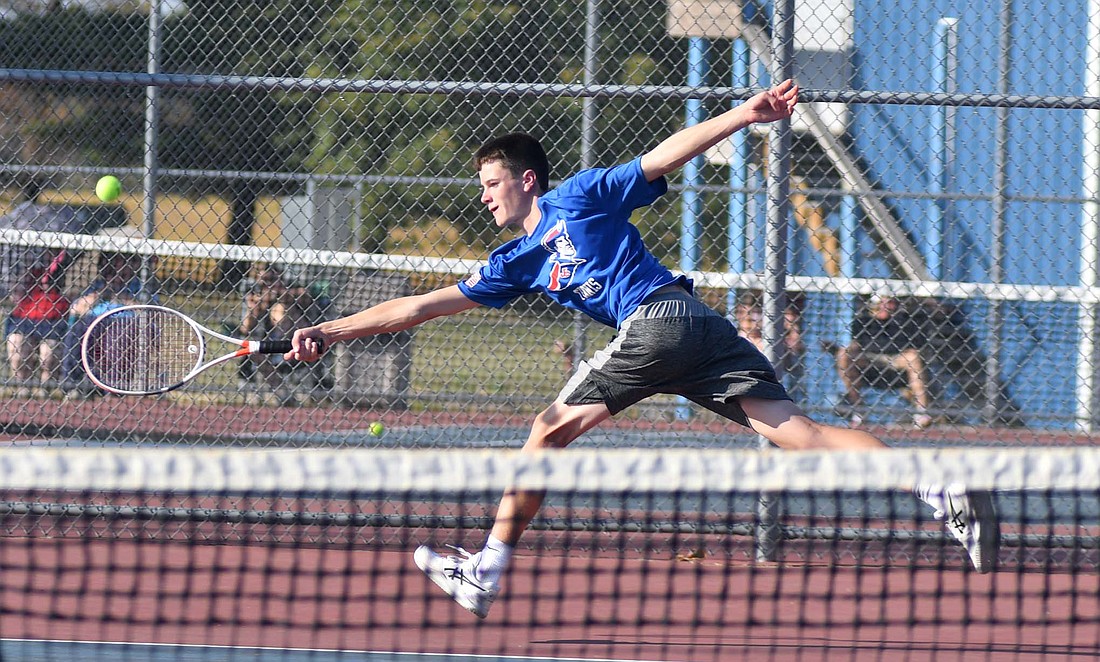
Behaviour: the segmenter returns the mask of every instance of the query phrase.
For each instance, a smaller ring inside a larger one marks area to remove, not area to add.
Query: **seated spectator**
[[[800,378],[805,350],[801,329],[801,312],[800,299],[790,294],[784,316],[784,335],[783,339],[784,349],[776,366],[796,384]],[[740,333],[752,342],[763,353],[767,354],[764,338],[764,315],[761,294],[754,292],[745,292],[739,298],[734,310],[734,314]]]
[[[139,276],[141,261],[141,256],[112,252],[102,252],[97,259],[97,278],[73,301],[69,310],[68,323],[63,342],[62,379],[67,398],[81,398],[95,396],[100,392],[87,379],[81,364],[81,342],[89,324],[99,316],[118,307],[139,303],[139,296],[142,290],[142,283]]]
[[[50,389],[58,383],[60,375],[60,346],[67,326],[66,321],[70,303],[63,293],[64,273],[74,257],[70,251],[50,249],[38,253],[12,286],[10,294],[13,301],[13,308],[6,322],[7,350],[12,376],[17,382],[16,397],[46,397]],[[37,387],[32,381],[36,360],[39,374]]]
[[[555,350],[562,358],[562,364],[564,375],[568,378],[574,373],[575,369],[574,344],[561,340],[555,340],[554,345]]]
[[[855,317],[852,326],[852,341],[848,346],[835,349],[837,368],[845,389],[845,401],[836,412],[855,425],[862,423],[862,400],[861,389],[868,384],[894,383],[894,378],[901,378],[904,386],[902,394],[914,407],[913,422],[918,427],[927,427],[934,421],[928,412],[930,403],[929,382],[925,361],[922,354],[928,341],[924,318],[903,306],[898,298],[887,295],[875,295],[869,301],[868,306]]]
[[[258,340],[280,340],[289,339],[295,328],[317,323],[317,303],[306,288],[289,286],[280,268],[274,265],[258,265],[256,269],[255,283],[244,299],[244,314],[237,332],[241,337]],[[267,391],[264,398],[265,402],[286,406],[297,404],[297,398],[290,382],[290,375],[295,366],[283,360],[282,355],[255,355],[243,362],[239,375],[245,385],[251,384],[258,375],[262,385]]]

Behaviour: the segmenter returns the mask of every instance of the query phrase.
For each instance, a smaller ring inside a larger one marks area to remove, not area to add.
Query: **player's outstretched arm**
[[[799,87],[789,79],[772,88],[752,97],[736,107],[719,115],[675,133],[642,157],[641,166],[647,180],[652,181],[682,166],[690,160],[737,131],[755,123],[767,123],[790,117],[798,100]]]
[[[480,305],[466,297],[457,286],[449,286],[425,294],[402,297],[390,300],[345,317],[323,322],[317,325],[295,330],[292,339],[292,350],[284,355],[287,360],[315,361],[320,356],[319,347],[328,348],[335,343],[373,335],[402,331],[438,317],[456,314]]]

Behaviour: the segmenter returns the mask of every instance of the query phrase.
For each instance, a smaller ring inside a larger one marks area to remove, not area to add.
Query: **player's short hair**
[[[495,137],[483,144],[474,154],[474,168],[479,171],[483,164],[490,162],[499,162],[506,169],[517,177],[527,170],[533,170],[538,184],[544,193],[549,190],[549,162],[545,151],[539,141],[526,133],[514,132]]]

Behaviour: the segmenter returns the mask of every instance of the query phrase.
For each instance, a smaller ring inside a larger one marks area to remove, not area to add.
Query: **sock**
[[[477,568],[478,578],[499,585],[499,580],[510,561],[514,548],[490,535],[487,540],[485,546],[480,553],[480,557]]]

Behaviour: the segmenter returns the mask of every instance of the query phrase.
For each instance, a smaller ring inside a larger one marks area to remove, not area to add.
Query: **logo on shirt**
[[[587,261],[577,257],[577,251],[566,229],[564,220],[560,220],[543,237],[540,243],[551,255],[551,267],[548,287],[548,291],[560,291],[570,286],[576,271],[576,267]]]
[[[589,278],[587,281],[576,288],[575,292],[582,300],[586,300],[598,294],[603,288],[602,284],[593,278]]]

